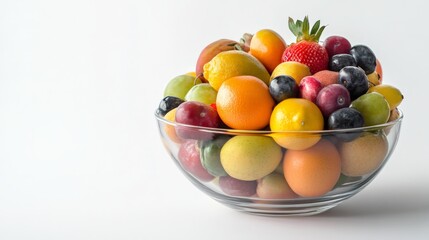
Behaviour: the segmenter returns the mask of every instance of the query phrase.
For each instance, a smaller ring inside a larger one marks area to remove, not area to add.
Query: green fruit
[[[209,105],[216,102],[217,91],[209,84],[207,83],[203,83],[195,85],[187,92],[187,93],[185,97],[185,101],[196,101],[204,103]]]
[[[370,126],[387,123],[390,115],[390,109],[389,104],[386,100],[384,96],[379,93],[375,92],[370,92],[372,93],[367,93],[359,97],[351,103],[351,107],[359,111],[362,115],[364,119],[364,126]]]
[[[211,175],[219,177],[222,176],[226,176],[227,174],[222,165],[220,161],[220,153],[222,146],[232,137],[222,135],[214,140],[202,141],[200,143],[200,157],[202,165]]]
[[[164,91],[164,97],[169,96],[174,96],[184,100],[187,93],[194,85],[201,83],[201,80],[192,76],[188,75],[179,75],[169,81]]]

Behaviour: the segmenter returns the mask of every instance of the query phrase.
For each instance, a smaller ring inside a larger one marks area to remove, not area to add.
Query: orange
[[[177,137],[176,131],[174,126],[167,124],[165,124],[164,129],[165,132],[172,141],[177,143],[181,143],[182,141],[182,140],[178,135]],[[175,116],[177,108],[175,108],[171,110],[164,116],[165,119],[171,122],[175,122]]]
[[[323,139],[312,147],[302,151],[298,150],[289,150],[284,154],[283,165],[285,178],[291,189],[300,196],[307,197],[316,197],[324,195],[334,187],[340,176],[341,170],[341,162],[340,155],[335,146],[328,140]]]
[[[312,75],[311,74],[310,69],[307,65],[297,62],[291,61],[287,61],[289,62],[283,62],[278,65],[273,71],[271,75],[271,79],[272,79],[280,75],[287,75],[291,77],[296,81],[297,85],[299,85],[300,81],[306,76]]]
[[[203,74],[205,79],[207,79],[210,84],[215,90],[219,89],[221,85],[226,79],[237,76],[248,75],[254,76],[260,79],[268,85],[270,81],[270,75],[262,63],[258,59],[246,52],[242,51],[234,50],[225,51],[218,54],[212,59],[207,63],[203,66],[204,71]]]
[[[323,130],[324,126],[324,119],[322,114],[318,107],[312,102],[306,99],[298,98],[289,98],[276,105],[272,112],[270,119],[270,126],[272,131],[276,132],[271,135],[278,144],[288,149],[301,150],[308,148],[317,143],[321,138],[320,134],[310,133],[301,133],[298,131],[316,131]],[[277,133],[281,131],[296,131],[292,133]]]
[[[228,126],[235,129],[252,130],[256,130],[261,129],[267,126],[270,120],[270,115],[275,103],[271,96],[267,85],[261,80],[253,76],[239,76],[230,78],[223,82],[219,89],[216,100],[216,106],[219,116],[224,123]]]
[[[257,58],[267,69],[271,73],[281,62],[281,58],[284,51],[286,47],[286,43],[280,35],[274,31],[270,29],[263,29],[256,32],[253,36],[250,43],[250,48],[249,53]]]
[[[380,84],[382,83],[383,79],[383,71],[382,66],[379,60],[380,59],[376,59],[376,67],[375,71],[378,73],[379,77]]]

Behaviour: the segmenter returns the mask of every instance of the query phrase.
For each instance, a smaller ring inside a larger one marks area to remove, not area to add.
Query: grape
[[[187,93],[185,96],[185,100],[188,101],[196,101],[201,102],[207,104],[211,104],[216,102],[217,91],[208,83],[202,83],[200,84],[194,85]]]
[[[357,65],[365,71],[365,74],[370,74],[375,71],[376,65],[376,57],[372,50],[368,47],[364,45],[355,45],[357,46],[353,46],[350,50],[350,54],[355,58]]]
[[[326,120],[334,111],[335,111],[341,108],[349,107],[350,103],[350,96],[348,91],[343,85],[339,84],[332,84],[327,86],[326,86],[321,90],[317,96],[316,103]]]
[[[169,111],[177,107],[182,103],[185,101],[181,99],[173,96],[165,96],[161,101],[158,108],[158,112],[161,116],[165,116]]]
[[[314,77],[310,76],[305,76],[300,82],[299,87],[301,99],[302,98],[312,101],[314,103],[316,103],[316,99],[318,94],[323,87],[321,82],[319,80]]]
[[[364,94],[368,91],[368,79],[364,71],[360,68],[352,66],[348,66],[343,68],[339,71],[338,83],[344,85],[348,90],[350,94],[351,100],[353,100]]]
[[[164,90],[164,97],[169,96],[174,96],[184,100],[187,93],[194,85],[201,83],[201,80],[198,78],[194,78],[193,76],[187,75],[179,75],[169,81],[165,89]]]
[[[256,192],[257,185],[257,181],[245,181],[236,179],[229,176],[224,176],[219,178],[219,185],[223,192],[224,192],[229,195],[234,196],[251,196],[255,194]]]
[[[384,96],[376,92],[370,92],[372,93],[367,93],[361,96],[355,100],[351,103],[351,107],[356,109],[363,115],[364,121],[365,126],[371,126],[385,123],[388,121],[390,114],[390,110],[389,105]]]
[[[330,115],[328,119],[328,129],[333,130],[338,129],[342,129],[359,128],[364,126],[364,119],[361,113],[357,110],[353,108],[342,108],[337,110]],[[362,132],[349,132],[342,134],[335,134],[340,139],[346,141],[350,141],[358,137]]]
[[[217,128],[220,124],[220,120],[216,110],[210,106],[206,104],[200,102],[192,101],[188,101],[179,105],[176,110],[175,121],[179,123],[197,126],[213,128]],[[179,137],[186,139],[200,139],[202,140],[211,139],[213,134],[208,132],[200,131],[196,129],[190,127],[182,126],[176,126],[176,132]]]
[[[333,55],[339,54],[349,54],[350,52],[351,45],[349,41],[345,38],[341,36],[331,36],[327,38],[324,40],[323,45],[327,51],[330,59]]]
[[[291,77],[286,75],[280,75],[272,79],[272,80],[269,85],[269,89],[270,93],[274,100],[278,103],[288,98],[291,98],[298,97],[299,93],[299,89],[297,85],[295,80]]]
[[[178,153],[178,159],[180,163],[184,170],[185,170],[198,179],[202,181],[211,181],[214,177],[205,170],[201,164],[200,156],[200,152],[198,146],[197,140],[188,140],[181,144]]]
[[[356,61],[352,55],[348,54],[337,54],[333,56],[332,57],[329,62],[329,70],[338,72],[339,71],[343,68],[347,66],[356,66]]]
[[[200,152],[201,162],[203,166],[211,175],[216,176],[226,176],[227,174],[220,162],[220,151],[222,147],[231,137],[224,135],[222,135],[213,140],[203,141],[200,142]]]

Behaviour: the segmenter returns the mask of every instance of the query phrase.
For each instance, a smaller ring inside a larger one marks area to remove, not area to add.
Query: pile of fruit
[[[317,134],[299,134],[299,132],[345,129],[351,129],[382,124],[397,119],[400,114],[397,108],[403,99],[400,90],[391,85],[383,84],[383,72],[379,61],[372,50],[366,45],[353,45],[343,36],[329,36],[321,43],[320,39],[325,26],[321,26],[319,20],[311,27],[307,16],[302,21],[289,18],[289,28],[296,37],[296,43],[287,44],[279,34],[269,29],[264,29],[252,34],[245,34],[240,41],[221,39],[213,42],[204,48],[198,58],[195,71],[175,77],[167,85],[157,113],[168,121],[180,123],[165,126],[166,137],[179,145],[177,157],[184,169],[201,181],[211,181],[217,177],[220,189],[231,196],[256,196],[262,198],[318,197],[326,194],[346,178],[361,177],[372,173],[381,165],[389,148],[385,130],[368,133],[357,132],[344,134],[335,134],[333,139]],[[215,134],[209,131],[200,131],[184,125],[224,129],[237,135]],[[236,130],[264,131],[271,134],[254,135],[250,134],[239,135]],[[368,153],[363,157],[362,152]]]

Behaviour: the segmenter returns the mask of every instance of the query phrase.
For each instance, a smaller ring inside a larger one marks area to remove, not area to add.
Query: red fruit
[[[200,156],[200,151],[198,147],[198,140],[188,140],[182,144],[179,149],[178,156],[179,161],[183,168],[185,170],[198,179],[205,182],[210,181],[215,177],[209,174],[207,170],[202,166]]]
[[[302,99],[303,98],[311,101],[314,103],[316,103],[317,96],[320,91],[323,87],[322,83],[317,79],[315,77],[309,76],[305,76],[301,81],[299,85],[300,94]]]
[[[302,63],[306,65],[310,68],[310,72],[314,74],[322,70],[328,69],[329,58],[328,53],[323,46],[319,44],[319,39],[325,27],[325,26],[320,27],[320,21],[317,21],[311,29],[310,33],[310,27],[308,17],[304,17],[304,21],[297,20],[296,24],[293,19],[289,17],[289,27],[292,32],[297,38],[297,42],[287,47],[283,54],[282,59],[283,62],[290,61],[294,61]]]

